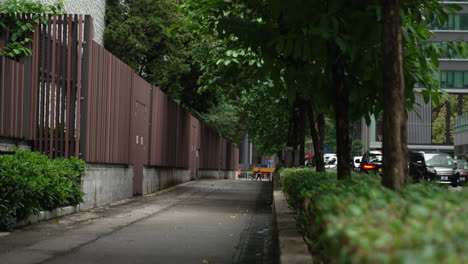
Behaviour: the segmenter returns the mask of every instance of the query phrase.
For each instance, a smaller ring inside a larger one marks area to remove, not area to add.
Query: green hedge
[[[335,173],[317,173],[310,168],[282,169],[280,179],[283,190],[286,194],[290,203],[296,212],[298,221],[312,250],[317,251],[316,256],[326,263],[468,263],[468,191],[456,192],[451,191],[445,186],[425,183],[409,185],[399,192],[392,191],[380,185],[380,176],[355,174],[351,180],[337,181]]]
[[[51,159],[39,153],[19,149],[15,149],[15,155],[4,155],[0,156],[0,229],[7,229],[16,222],[24,220],[31,214],[35,214],[42,210],[48,210],[71,205],[76,205],[82,201],[83,194],[81,190],[81,176],[84,175],[86,165],[85,162],[77,158],[63,159]]]

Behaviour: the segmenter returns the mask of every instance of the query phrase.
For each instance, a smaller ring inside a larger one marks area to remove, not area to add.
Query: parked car
[[[464,183],[468,182],[468,162],[465,160],[455,160],[456,164],[457,164],[457,168],[455,171],[456,180],[458,185],[464,184]]]
[[[337,155],[333,153],[325,153],[323,157],[325,168],[336,168],[337,164]],[[305,157],[305,165],[308,166],[314,167],[316,166],[315,161],[315,156],[312,154],[310,154]]]
[[[455,172],[457,168],[455,162],[450,155],[446,153],[436,152],[409,152],[409,173],[412,178],[416,181],[423,179],[430,181],[434,181],[456,185],[457,179]]]
[[[360,164],[362,159],[362,156],[354,156],[352,161],[353,167],[354,165],[354,170],[359,171]]]
[[[383,154],[381,151],[375,150],[368,150],[362,157],[361,161],[360,159],[359,170],[360,172],[369,173],[377,173],[381,175],[382,174]]]
[[[324,158],[325,168],[330,169],[336,169],[337,167],[338,162],[337,161],[337,155],[333,153],[326,153],[328,154],[324,154]]]

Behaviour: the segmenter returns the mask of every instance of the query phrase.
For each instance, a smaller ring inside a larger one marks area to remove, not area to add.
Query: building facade
[[[451,58],[443,57],[439,59],[440,63],[440,74],[436,76],[439,80],[442,89],[449,93],[454,104],[450,104],[448,100],[444,100],[439,106],[430,101],[426,104],[422,97],[417,95],[416,99],[415,110],[408,113],[407,129],[408,137],[408,150],[423,151],[439,151],[454,154],[454,126],[456,117],[463,114],[468,113],[468,58],[464,58],[459,56],[452,56]],[[437,24],[431,25],[435,35],[433,42],[439,46],[447,46],[447,42],[464,40],[468,40],[468,0],[462,1],[443,1],[449,3],[457,3],[463,8],[455,14],[450,14],[447,23],[443,25]],[[369,126],[363,120],[361,127],[361,139],[366,149],[377,149],[382,147],[382,125],[381,118],[373,118]],[[420,85],[416,85],[415,90],[420,91],[425,88]]]

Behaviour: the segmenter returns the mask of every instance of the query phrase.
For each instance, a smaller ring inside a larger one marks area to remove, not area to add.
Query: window
[[[468,30],[468,14],[449,14],[448,16],[448,20],[442,26],[437,20],[432,23],[429,25],[432,29],[437,30]]]
[[[468,88],[468,72],[463,72],[463,86],[464,88]]]
[[[468,88],[468,72],[456,71],[444,71],[440,72],[440,79],[439,77],[441,88],[457,88],[459,89],[464,88]]]
[[[439,80],[441,89],[442,88],[461,89],[467,89],[468,87],[468,70],[467,72],[463,71],[442,71],[434,77],[438,80]],[[421,83],[416,83],[414,87],[417,88],[425,88],[424,85],[420,84]]]
[[[438,48],[443,54],[439,55],[438,54],[438,58],[449,59],[468,59],[467,57],[463,57],[462,55],[456,54],[454,49],[452,47],[448,42],[439,42],[436,41],[432,42],[427,42],[421,43],[421,48],[425,51],[429,51],[427,50],[432,49],[432,45]],[[427,54],[426,57],[428,57]]]
[[[424,156],[426,160],[426,165],[430,166],[443,167],[450,167],[454,165],[454,162],[452,158],[447,154],[434,154],[426,153],[428,154],[424,154]]]
[[[453,87],[456,88],[463,88],[463,72],[454,72],[454,83]]]

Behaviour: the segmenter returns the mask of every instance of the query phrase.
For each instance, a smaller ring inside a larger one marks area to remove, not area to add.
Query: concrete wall
[[[191,179],[191,175],[190,170],[163,168],[145,167],[143,173],[143,194],[153,193],[166,188],[179,184],[190,181]]]
[[[106,0],[65,0],[64,6],[68,13],[73,14],[80,14],[91,15],[94,19],[94,40],[103,46],[103,35],[105,26],[105,22],[104,20],[105,14]],[[50,4],[55,4],[57,0],[35,0]],[[4,2],[7,0],[0,0],[0,2]]]
[[[18,147],[18,148],[31,150],[31,145],[29,145],[29,143],[25,141],[12,139],[4,138],[0,138],[0,151],[9,151],[13,149],[14,147]]]
[[[237,179],[237,172],[235,171],[230,171],[212,170],[200,170],[199,173],[199,178],[202,179]]]
[[[133,167],[124,165],[104,165],[90,164],[85,175],[82,179],[83,192],[85,192],[84,200],[81,205],[81,209],[89,209],[101,205],[125,199],[131,198],[133,195]]]

